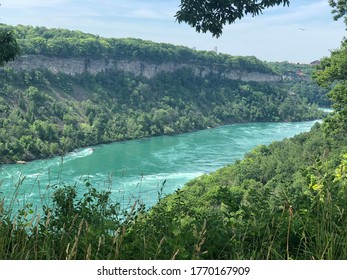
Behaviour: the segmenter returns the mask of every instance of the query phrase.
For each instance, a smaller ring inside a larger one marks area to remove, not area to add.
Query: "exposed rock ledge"
[[[159,64],[152,64],[136,60],[135,61],[119,60],[98,60],[50,57],[39,55],[29,55],[21,57],[15,61],[7,65],[17,70],[24,70],[47,69],[54,73],[62,72],[71,75],[80,74],[84,72],[88,72],[94,74],[111,69],[115,69],[132,73],[137,76],[143,76],[150,79],[162,72],[173,72],[185,68],[192,69],[195,75],[203,77],[211,73],[219,74],[223,77],[228,79],[245,81],[266,82],[276,82],[281,81],[282,78],[278,75],[258,72],[246,72],[241,70],[229,69],[222,71],[216,68],[202,65],[183,63],[175,63],[171,62]]]

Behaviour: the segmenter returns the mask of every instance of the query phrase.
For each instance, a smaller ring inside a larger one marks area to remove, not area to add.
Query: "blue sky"
[[[185,24],[178,24],[175,20],[174,15],[178,9],[181,0],[47,0],[0,0],[0,22],[13,25],[21,24],[26,25],[64,28],[97,34],[101,36],[118,38],[131,37],[186,46],[200,50],[213,50],[217,48],[218,52],[234,55],[253,55],[260,59],[268,61],[284,61],[309,63],[314,60],[330,54],[329,50],[338,48],[342,39],[346,34],[345,26],[342,21],[334,22],[331,13],[331,9],[328,4],[328,0],[291,0],[290,7],[276,7],[266,10],[262,16],[245,18],[235,24],[226,27],[221,37],[217,39],[208,34],[196,33],[194,29]]]

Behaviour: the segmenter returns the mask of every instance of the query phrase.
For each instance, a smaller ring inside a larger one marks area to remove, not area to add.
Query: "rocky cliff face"
[[[47,69],[52,72],[55,73],[61,72],[72,75],[80,74],[84,72],[88,72],[94,74],[107,70],[114,69],[132,73],[137,76],[143,76],[150,79],[163,72],[170,73],[184,68],[191,69],[196,76],[204,77],[211,73],[218,74],[227,79],[246,81],[265,82],[276,82],[281,81],[282,78],[278,75],[258,72],[246,72],[241,70],[227,69],[223,71],[216,68],[205,65],[200,65],[184,63],[175,63],[171,62],[159,64],[153,64],[136,60],[135,61],[119,60],[100,60],[61,58],[50,57],[39,55],[29,55],[27,56],[23,56],[7,65],[17,70],[24,70]]]

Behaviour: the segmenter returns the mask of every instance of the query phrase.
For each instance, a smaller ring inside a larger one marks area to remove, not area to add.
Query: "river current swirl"
[[[171,193],[180,188],[188,181],[200,175],[212,172],[237,160],[242,158],[244,154],[260,144],[266,144],[289,137],[302,132],[309,131],[316,121],[306,121],[308,122],[282,123],[256,123],[228,125],[206,130],[171,136],[164,136],[106,144],[80,149],[61,157],[57,157],[44,160],[38,160],[21,165],[4,165],[0,167],[0,198],[5,196],[5,201],[16,201],[12,205],[20,207],[29,202],[39,205],[50,201],[51,186],[57,184],[77,184],[83,192],[83,180],[88,179],[96,188],[111,190],[115,201],[126,204],[135,198],[139,198],[144,201],[147,206],[153,205],[157,200],[160,187],[165,181],[164,194]]]

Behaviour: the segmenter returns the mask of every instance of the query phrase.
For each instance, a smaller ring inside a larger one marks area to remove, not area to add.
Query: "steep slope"
[[[244,159],[211,174],[199,177],[189,182],[186,186],[165,198],[137,221],[128,232],[124,240],[125,244],[131,244],[136,248],[146,248],[145,254],[137,254],[134,250],[127,256],[128,247],[120,253],[123,258],[150,258],[155,255],[159,259],[170,259],[174,256],[179,259],[311,259],[346,259],[347,216],[346,211],[347,184],[346,169],[347,165],[346,140],[338,141],[324,137],[322,129],[318,123],[310,132],[266,146],[259,146],[246,155]],[[159,244],[162,249],[155,251]]]

